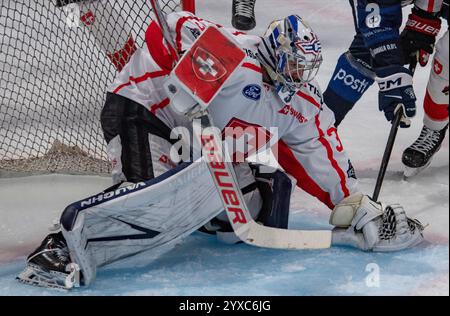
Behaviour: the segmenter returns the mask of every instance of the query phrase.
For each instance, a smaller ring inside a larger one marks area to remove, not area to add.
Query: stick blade
[[[278,229],[260,225],[255,222],[253,222],[245,239],[246,243],[256,246],[275,249],[326,249],[331,247],[332,237],[332,230],[320,230],[316,231],[310,230],[296,230]]]

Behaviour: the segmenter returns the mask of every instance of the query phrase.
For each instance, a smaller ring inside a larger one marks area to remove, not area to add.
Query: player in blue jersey
[[[353,14],[356,34],[348,50],[342,54],[338,60],[336,68],[324,94],[325,103],[335,112],[336,126],[338,126],[355,104],[376,80],[379,86],[379,109],[383,111],[388,121],[392,121],[397,104],[403,104],[406,119],[402,121],[402,126],[409,126],[409,119],[416,115],[416,99],[412,84],[412,72],[404,66],[405,57],[402,50],[399,30],[402,22],[402,5],[413,1],[389,0],[380,0],[376,1],[364,0],[349,0]]]

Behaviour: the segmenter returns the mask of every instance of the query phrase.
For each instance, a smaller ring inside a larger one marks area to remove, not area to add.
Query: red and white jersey
[[[440,12],[443,6],[443,0],[415,0],[414,3],[417,7],[427,12],[434,13]]]
[[[257,47],[261,38],[226,29],[246,53],[246,57],[242,65],[212,102],[208,108],[216,126],[225,132],[223,137],[227,138],[226,127],[240,127],[244,130],[249,127],[258,135],[234,135],[235,138],[256,139],[255,151],[268,143],[272,146],[278,143],[278,161],[285,170],[296,178],[299,186],[332,208],[344,198],[356,192],[357,182],[353,168],[334,127],[334,114],[323,104],[321,91],[315,82],[306,84],[287,102],[283,102],[272,86],[263,83],[262,69],[257,57]],[[163,88],[163,81],[169,74],[173,65],[173,57],[165,45],[157,24],[153,22],[147,31],[146,46],[138,50],[110,87],[108,91],[121,95],[141,104],[165,123],[168,127],[173,128],[181,126],[191,128],[191,123],[186,117],[177,114],[171,109],[169,100]],[[186,12],[168,14],[168,23],[179,52],[187,50],[206,27],[213,24]],[[245,157],[253,152],[242,153]]]

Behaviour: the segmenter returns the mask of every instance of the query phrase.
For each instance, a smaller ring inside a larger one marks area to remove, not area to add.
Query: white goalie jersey
[[[357,180],[351,163],[345,152],[334,125],[334,114],[324,105],[320,89],[314,81],[303,86],[298,93],[283,100],[273,87],[263,82],[263,74],[261,65],[257,58],[257,49],[261,38],[221,27],[186,12],[168,14],[168,23],[178,51],[182,53],[190,48],[193,43],[208,26],[214,25],[230,33],[246,54],[245,62],[210,104],[209,109],[216,126],[222,130],[224,137],[242,138],[252,143],[247,152],[235,152],[233,157],[240,156],[244,158],[262,148],[272,148],[280,164],[286,171],[297,179],[298,186],[332,208],[344,198],[349,196],[357,191]],[[146,45],[137,51],[107,91],[130,99],[142,105],[172,129],[178,127],[192,128],[191,123],[185,116],[175,113],[170,106],[170,101],[163,87],[163,83],[173,68],[174,55],[165,44],[162,34],[156,22],[152,22],[146,32]],[[227,127],[232,128],[232,135],[226,135]],[[253,131],[253,135],[248,135],[248,131]],[[241,133],[235,131],[240,127]]]

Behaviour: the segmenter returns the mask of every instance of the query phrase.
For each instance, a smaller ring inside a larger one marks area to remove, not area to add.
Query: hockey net
[[[109,168],[99,118],[106,94],[105,90],[136,49],[144,44],[145,31],[153,15],[149,0],[2,0],[0,18],[0,177],[46,173],[89,174],[108,174]],[[195,0],[160,0],[160,4],[166,13],[183,9],[193,11]]]

